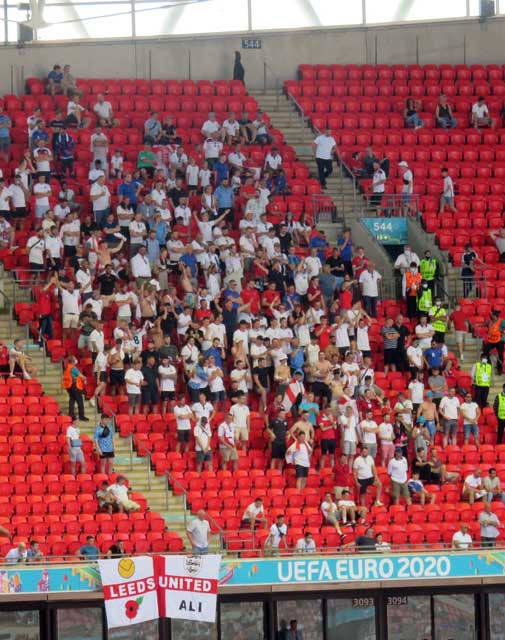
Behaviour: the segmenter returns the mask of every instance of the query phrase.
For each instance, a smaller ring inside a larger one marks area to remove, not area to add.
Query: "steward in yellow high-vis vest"
[[[472,374],[475,393],[475,400],[481,409],[487,406],[487,402],[492,379],[492,366],[489,362],[485,354],[482,354],[480,361],[475,364],[472,368]]]
[[[447,310],[443,307],[440,299],[436,297],[435,301],[435,305],[430,309],[429,314],[429,318],[435,332],[434,338],[440,342],[445,342],[445,335],[447,328]]]

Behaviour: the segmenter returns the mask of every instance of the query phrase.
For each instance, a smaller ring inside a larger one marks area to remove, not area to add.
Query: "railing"
[[[282,90],[282,83],[280,79],[268,63],[264,60],[263,67],[263,93],[266,94],[268,82],[268,74],[270,74],[274,81],[274,85],[276,98],[276,110],[278,111],[279,107],[279,103],[280,97]]]
[[[340,192],[343,198],[344,186],[344,176],[352,179],[353,193],[353,202],[356,198],[357,194],[356,184],[352,172],[343,159],[342,155],[340,153],[337,144],[335,152],[335,155],[339,169]],[[292,94],[288,92],[285,93],[291,102],[296,112],[298,112],[304,123],[312,129],[316,135],[320,135],[321,133],[320,129],[311,122],[310,117],[306,115],[304,110],[300,104]],[[342,202],[341,210],[344,211],[344,203]]]
[[[168,471],[163,471],[164,478],[165,500],[166,509],[169,510],[169,485],[176,487],[182,496],[183,502],[183,510],[184,528],[187,529],[188,506],[187,490],[181,482]],[[134,435],[130,434],[127,438],[129,450],[130,465],[129,470],[133,471],[133,456],[135,449],[139,452],[142,459],[147,458],[147,482],[148,490],[151,490],[151,475],[154,468],[151,453],[141,442],[137,441],[134,444]],[[106,401],[100,400],[100,405],[103,411],[109,415],[113,419],[114,425],[114,430],[116,430],[117,422],[117,414]],[[224,536],[224,532],[221,526],[211,516],[207,514],[207,518],[219,536],[220,542],[220,548],[223,548]]]
[[[379,296],[381,300],[388,299],[392,299],[401,300],[402,296],[402,274],[395,274],[391,277],[387,277],[383,275],[379,285]],[[441,273],[439,277],[435,279],[435,293],[433,297],[437,296],[441,298],[443,302],[447,305],[453,306],[455,301],[455,296],[450,294],[443,285],[445,274]]]
[[[228,558],[241,557],[243,553],[249,557],[253,556],[259,559],[264,558],[269,558],[273,556],[286,558],[304,556],[302,557],[335,556],[339,557],[371,554],[376,555],[380,552],[390,555],[427,552],[432,553],[449,552],[456,555],[468,551],[475,551],[484,553],[505,550],[505,541],[497,540],[495,546],[491,547],[477,543],[473,543],[470,549],[454,549],[451,542],[423,543],[407,543],[393,544],[386,541],[386,545],[381,548],[356,548],[352,542],[347,544],[344,539],[343,545],[339,547],[325,546],[319,546],[310,554],[297,550],[292,547],[272,550],[261,547],[244,547],[240,549],[230,550],[225,546],[220,550],[221,554]],[[48,554],[38,561],[11,564],[5,561],[5,558],[0,558],[0,566],[15,568],[26,567],[39,567],[49,564],[61,564],[88,565],[93,562],[88,559],[84,559],[76,552],[72,554],[54,555]],[[125,553],[127,557],[163,555],[180,555],[180,551],[147,552],[143,551],[139,553]],[[100,558],[106,557],[107,553],[101,553]]]

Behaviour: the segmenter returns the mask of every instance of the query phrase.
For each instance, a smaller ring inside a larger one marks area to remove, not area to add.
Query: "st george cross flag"
[[[108,628],[122,627],[159,618],[156,584],[154,573],[153,558],[145,556],[98,561],[103,588],[107,622]]]
[[[304,387],[303,383],[295,378],[293,378],[287,388],[282,402],[283,407],[286,412],[290,411],[293,404],[295,404],[297,399],[300,394],[304,394]]]
[[[217,601],[218,581],[221,555],[207,555],[185,556],[180,555],[172,556],[155,556],[155,568],[158,585],[159,609],[160,617],[210,622],[215,622]]]

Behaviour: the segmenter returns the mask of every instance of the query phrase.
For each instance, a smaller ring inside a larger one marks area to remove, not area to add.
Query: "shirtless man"
[[[109,248],[107,242],[100,242],[96,251],[97,255],[97,266],[99,270],[104,269],[107,265],[112,263],[112,255],[118,253],[122,248],[125,240],[121,240],[117,246],[113,248]]]
[[[433,392],[427,392],[425,401],[419,406],[417,413],[417,419],[421,416],[425,419],[425,425],[430,435],[431,440],[433,442],[437,429],[440,429],[439,417],[436,405],[433,400]]]
[[[312,387],[312,389],[316,398],[321,397],[323,398],[323,409],[331,402],[331,391],[329,385],[332,380],[332,364],[328,361],[324,352],[320,352],[318,361],[316,362],[312,368],[312,373],[314,380]]]
[[[295,422],[291,428],[288,433],[289,438],[296,440],[296,435],[300,430],[305,434],[306,440],[311,446],[314,441],[314,429],[312,425],[309,421],[309,411],[302,411],[301,415],[299,420]]]

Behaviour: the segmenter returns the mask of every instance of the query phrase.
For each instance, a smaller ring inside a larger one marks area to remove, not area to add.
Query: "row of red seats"
[[[77,78],[78,89],[85,94],[92,93],[92,94],[105,93],[129,95],[220,95],[224,96],[231,95],[241,96],[246,94],[246,88],[241,81],[234,80],[230,81],[218,80],[211,82],[207,80],[194,81],[190,80],[165,80],[157,79],[151,80],[133,79],[103,79]],[[31,77],[26,79],[27,94],[39,95],[45,92],[45,81],[38,78]]]
[[[490,64],[486,65],[476,64],[472,65],[460,64],[456,65],[444,64],[439,65],[431,64],[422,65],[416,64],[407,65],[401,64],[388,65],[384,64],[373,65],[369,64],[358,65],[354,64],[334,64],[328,65],[324,64],[312,65],[302,63],[299,67],[299,74],[303,80],[327,80],[331,79],[340,80],[382,80],[424,80],[452,80],[456,79],[463,80],[482,80],[497,81],[505,78],[505,65]]]

